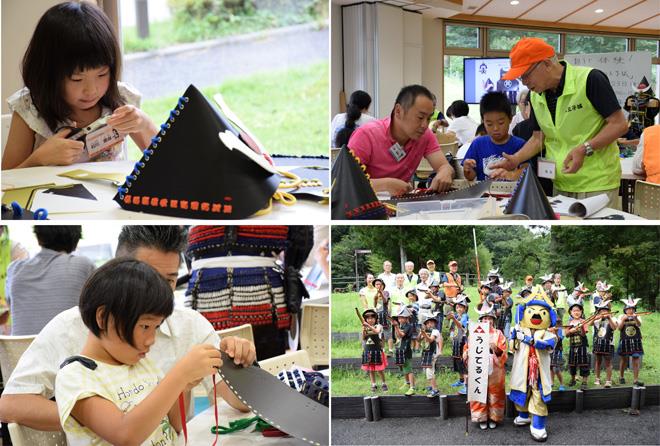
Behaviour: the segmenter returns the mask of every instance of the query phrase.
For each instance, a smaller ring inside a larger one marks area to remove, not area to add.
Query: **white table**
[[[254,432],[254,427],[251,427],[246,430],[219,436],[218,444],[222,446],[252,445],[257,444],[300,445],[309,445],[309,443],[290,437],[265,437],[259,432]],[[215,425],[214,410],[213,405],[188,421],[188,446],[210,446],[213,442],[216,435],[211,433],[211,427]],[[223,426],[228,426],[230,420],[253,417],[254,413],[243,413],[231,408],[223,399],[218,399],[218,423]],[[179,444],[183,446],[183,433],[179,437]]]
[[[620,192],[623,210],[629,212],[633,211],[635,184],[636,180],[644,180],[644,177],[637,175],[633,173],[633,157],[627,158],[620,158],[622,172],[621,177]]]
[[[124,210],[113,200],[118,188],[107,181],[80,181],[57,176],[57,174],[77,169],[108,173],[130,173],[134,165],[134,161],[109,161],[105,162],[82,163],[66,166],[56,166],[40,167],[6,170],[2,171],[2,189],[52,183],[59,185],[82,183],[103,205],[103,209],[91,212],[49,213],[48,219],[73,219],[80,220],[104,219],[147,220],[174,219],[174,217]],[[286,206],[279,203],[273,203],[273,210],[268,214],[250,218],[250,220],[287,220],[298,224],[326,222],[329,218],[329,206],[319,204],[311,200],[299,200],[292,206]],[[291,169],[298,166],[283,166],[284,169]]]

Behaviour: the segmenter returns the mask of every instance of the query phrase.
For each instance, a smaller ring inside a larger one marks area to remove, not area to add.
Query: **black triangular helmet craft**
[[[331,173],[332,189],[331,197],[332,219],[338,220],[343,219],[386,219],[387,215],[383,204],[378,200],[367,176],[356,157],[345,144],[333,164]]]
[[[154,138],[114,198],[122,208],[129,210],[185,218],[214,219],[239,219],[248,217],[266,206],[279,184],[280,179],[267,154],[241,124],[230,120],[225,115],[233,116],[229,110],[218,111],[203,95],[198,89],[190,85]]]
[[[553,220],[557,219],[554,211],[549,202],[537,177],[531,167],[527,167],[523,172],[521,177],[518,182],[504,212],[506,214],[522,214],[526,215],[533,220]]]

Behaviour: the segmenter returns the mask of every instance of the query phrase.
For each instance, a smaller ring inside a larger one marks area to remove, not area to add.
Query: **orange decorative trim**
[[[233,212],[233,205],[224,203],[192,201],[154,197],[128,195],[127,193],[122,200],[125,204],[132,205],[139,205],[164,208],[178,209],[207,212],[230,214]],[[230,199],[232,197],[224,197]]]

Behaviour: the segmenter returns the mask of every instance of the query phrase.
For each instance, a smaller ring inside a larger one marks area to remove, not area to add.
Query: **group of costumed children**
[[[470,405],[471,419],[483,429],[494,428],[503,420],[505,403],[505,367],[508,355],[514,354],[510,379],[511,391],[509,396],[518,412],[513,424],[520,426],[530,424],[531,437],[539,442],[546,439],[545,421],[555,376],[560,382],[559,390],[564,390],[561,370],[564,364],[563,339],[568,338],[568,363],[572,385],[576,385],[576,375],[579,369],[582,388],[586,388],[590,367],[588,348],[588,327],[594,325],[593,352],[595,356],[596,385],[600,385],[600,371],[605,366],[607,378],[603,387],[612,387],[612,358],[614,351],[614,332],[621,331],[617,354],[622,356],[619,383],[625,384],[624,373],[628,357],[632,358],[634,385],[643,385],[638,380],[640,358],[643,354],[640,316],[636,313],[637,299],[624,299],[624,314],[617,319],[611,309],[611,286],[604,282],[597,282],[597,293],[592,296],[580,282],[569,296],[552,274],[542,277],[540,286],[535,286],[529,281],[521,291],[512,326],[511,282],[500,285],[501,279],[496,268],[490,271],[487,280],[480,285],[479,322],[488,322],[489,354],[487,397],[486,403],[472,401]],[[406,293],[409,303],[392,309],[396,317],[389,317],[388,299],[383,283],[375,284],[379,291],[374,307],[363,312],[363,345],[362,368],[369,373],[373,393],[378,391],[376,372],[381,376],[383,392],[388,391],[383,370],[388,366],[382,339],[384,332],[390,329],[396,346],[393,357],[405,379],[406,396],[415,394],[415,381],[411,363],[415,344],[421,346],[421,365],[426,371],[430,399],[439,395],[435,378],[435,364],[442,351],[442,323],[446,320],[449,327],[454,371],[458,373],[458,379],[452,386],[459,387],[458,393],[466,394],[468,354],[469,297],[461,292],[449,299],[432,287],[421,292],[441,298],[440,302],[451,306],[453,310],[444,315],[441,306],[436,306],[437,312],[424,311],[417,303],[420,291],[415,289]],[[562,292],[569,315],[568,325],[562,325],[563,310],[558,312],[555,305]],[[585,298],[593,297],[594,313],[585,319]]]

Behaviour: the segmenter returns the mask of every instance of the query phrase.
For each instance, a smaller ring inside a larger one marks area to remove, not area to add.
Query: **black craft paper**
[[[75,184],[70,187],[60,187],[50,188],[43,191],[45,193],[56,195],[97,201],[97,199],[84,185],[80,184]]]
[[[194,86],[190,85],[182,97],[189,98],[183,109],[175,108],[179,112],[169,122],[171,127],[160,133],[161,141],[149,147],[154,153],[141,159],[145,167],[138,167],[139,175],[122,186],[128,191],[118,193],[114,198],[123,209],[185,218],[218,219],[239,219],[248,217],[266,206],[278,186],[280,178],[272,167],[265,166],[257,161],[263,157],[245,146],[245,150],[250,152],[250,156],[237,149],[242,131],[229,122]]]
[[[332,214],[332,219],[387,219],[383,204],[379,202],[368,179],[354,156],[347,146],[343,146],[333,165],[331,174],[332,182],[331,202]]]
[[[321,445],[329,444],[329,408],[309,398],[288,386],[273,375],[255,366],[244,367],[235,365],[233,361],[223,351],[222,356],[223,364],[219,373],[234,394],[256,414],[273,426],[288,434],[312,444]]]
[[[522,214],[526,215],[533,220],[556,220],[557,218],[549,202],[537,177],[531,168],[527,166],[518,182],[510,200],[504,212],[506,214]]]

